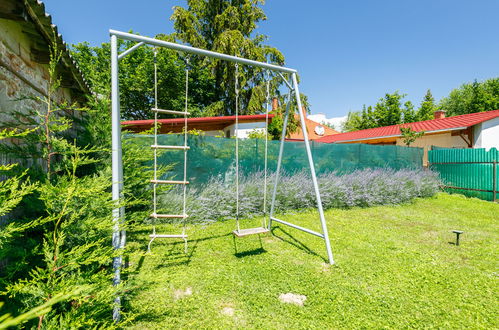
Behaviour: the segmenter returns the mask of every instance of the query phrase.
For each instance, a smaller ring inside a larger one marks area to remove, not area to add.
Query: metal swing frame
[[[272,223],[276,222],[319,237],[323,239],[330,264],[334,264],[323,208],[306,126],[304,114],[301,110],[302,106],[297,77],[297,70],[285,67],[201,49],[184,45],[114,30],[109,30],[111,42],[111,75],[112,129],[112,198],[116,206],[113,210],[113,229],[112,242],[114,250],[123,249],[126,243],[126,232],[123,228],[125,213],[124,207],[120,206],[123,196],[123,173],[122,154],[119,79],[119,60],[143,45],[147,45],[166,48],[189,54],[205,56],[239,64],[253,66],[269,70],[278,74],[290,90],[284,118],[279,150],[278,161],[269,217],[268,229],[272,230]],[[295,97],[308,160],[322,229],[322,233],[314,231],[274,217],[275,202],[281,167],[287,123],[291,112],[291,97]],[[112,282],[117,286],[120,282],[120,276],[122,261],[122,257],[120,253],[113,260],[114,277]],[[118,39],[138,42],[134,46],[118,55]],[[113,313],[113,318],[119,321],[120,313],[120,296],[115,297],[115,307]],[[286,79],[283,74],[291,74],[291,83]]]

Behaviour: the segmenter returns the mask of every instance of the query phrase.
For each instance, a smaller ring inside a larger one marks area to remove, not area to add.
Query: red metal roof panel
[[[434,132],[444,130],[449,130],[461,128],[467,128],[494,118],[499,117],[499,110],[494,110],[492,111],[482,112],[462,115],[410,123],[375,128],[349,132],[327,136],[316,140],[317,142],[334,143],[332,142],[353,141],[364,140],[387,137],[401,136],[400,127],[411,127],[412,130],[417,131]]]
[[[192,117],[187,119],[188,123],[199,123],[208,122],[206,123],[220,122],[235,121],[237,116],[219,116],[217,117]],[[122,121],[121,123],[122,125],[145,126],[154,125],[154,119],[148,119],[146,120],[142,120]],[[242,115],[238,116],[240,120],[248,121],[249,120],[261,121],[265,121],[266,115],[264,114],[257,115]],[[158,119],[158,123],[163,124],[177,124],[175,123],[184,124],[184,118],[173,118],[171,119]],[[274,117],[274,114],[269,114],[268,117],[270,119]]]

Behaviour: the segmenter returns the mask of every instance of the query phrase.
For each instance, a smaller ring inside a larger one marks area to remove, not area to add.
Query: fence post
[[[497,184],[497,160],[494,159],[493,164],[493,202],[496,202],[496,198]]]

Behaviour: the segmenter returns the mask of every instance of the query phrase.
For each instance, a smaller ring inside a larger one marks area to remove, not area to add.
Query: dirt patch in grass
[[[296,294],[292,293],[285,293],[287,294],[282,294],[279,296],[279,300],[284,303],[293,304],[299,306],[303,306],[307,298],[305,295]]]

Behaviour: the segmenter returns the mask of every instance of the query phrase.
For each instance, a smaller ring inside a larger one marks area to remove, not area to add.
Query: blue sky
[[[268,20],[260,24],[258,31],[269,36],[268,43],[280,49],[286,56],[286,65],[298,69],[301,77],[301,91],[309,96],[312,113],[325,113],[329,118],[345,115],[348,111],[361,109],[363,104],[373,104],[386,93],[397,90],[408,95],[407,99],[418,105],[429,87],[437,99],[445,96],[453,89],[466,82],[499,76],[499,25],[496,20],[499,9],[499,0],[385,0],[381,1],[363,0],[308,0],[268,0],[264,7]],[[185,5],[185,1],[159,0],[134,1],[128,0],[89,0],[83,1],[45,0],[46,8],[68,44],[87,41],[94,45],[107,41],[109,28],[127,31],[131,29],[144,35],[153,36],[159,33],[169,33],[173,31],[172,24],[169,20],[174,5]]]

